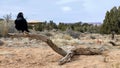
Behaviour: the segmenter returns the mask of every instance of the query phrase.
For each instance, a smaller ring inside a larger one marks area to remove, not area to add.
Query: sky
[[[56,23],[61,22],[70,23],[82,21],[80,22],[103,22],[105,15],[106,11],[108,11],[115,6],[117,7],[120,6],[120,1],[118,0],[0,0],[0,18],[2,18],[7,14],[13,13],[12,14],[12,19],[16,19],[16,17],[19,12],[23,12],[24,16],[27,20],[28,21],[34,20],[37,21],[48,21],[52,20]]]

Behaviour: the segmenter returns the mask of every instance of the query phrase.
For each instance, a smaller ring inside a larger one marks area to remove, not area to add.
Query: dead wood
[[[48,38],[45,36],[40,35],[36,34],[25,34],[27,35],[21,34],[14,34],[16,33],[12,34],[14,33],[9,33],[9,36],[14,37],[28,37],[32,39],[42,40],[42,41],[47,43],[55,52],[63,56],[65,56],[67,54],[66,51],[65,51],[61,48],[60,48],[56,45]]]
[[[103,47],[97,48],[89,48],[91,47],[83,48],[78,48],[80,47],[77,48],[73,50],[68,51],[66,56],[64,57],[59,61],[59,65],[61,65],[65,63],[70,62],[73,56],[76,55],[100,55],[104,52],[102,51],[106,51],[107,50]]]
[[[81,48],[77,47],[79,48],[72,49],[67,52],[61,48],[60,48],[56,45],[48,38],[44,36],[36,34],[29,34],[25,35],[21,34],[12,34],[14,33],[10,34],[9,32],[9,36],[14,37],[28,37],[32,39],[34,39],[41,40],[45,42],[57,53],[63,56],[63,57],[59,62],[60,66],[61,65],[67,62],[71,61],[71,60],[74,55],[96,55],[103,54],[101,53],[105,50],[101,47],[102,48],[88,48],[90,47],[86,48]]]
[[[119,46],[120,44],[116,42],[110,41],[108,42],[114,46]]]
[[[78,48],[75,50],[74,51],[76,55],[98,55],[102,54],[103,51],[105,51],[105,49],[101,47],[99,48],[92,48],[88,47],[86,48]]]
[[[58,64],[61,65],[65,63],[70,62],[72,58],[75,54],[75,52],[74,51],[70,51],[66,53],[68,54],[60,60]]]

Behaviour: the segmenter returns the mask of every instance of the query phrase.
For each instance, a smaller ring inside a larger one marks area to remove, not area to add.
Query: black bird
[[[29,33],[27,22],[25,18],[24,17],[22,12],[19,12],[15,21],[15,27],[18,31],[22,31],[22,33],[25,32]]]

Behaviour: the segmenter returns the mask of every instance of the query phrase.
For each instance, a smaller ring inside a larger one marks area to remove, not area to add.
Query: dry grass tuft
[[[15,28],[14,21],[11,21],[8,23],[4,21],[0,21],[0,36],[5,37],[7,36],[9,32],[11,33],[16,32]]]

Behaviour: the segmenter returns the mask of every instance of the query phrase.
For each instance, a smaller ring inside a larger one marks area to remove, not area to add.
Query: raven
[[[15,27],[18,31],[22,31],[22,33],[25,32],[29,32],[27,22],[25,18],[24,17],[22,12],[19,12],[15,21]]]

